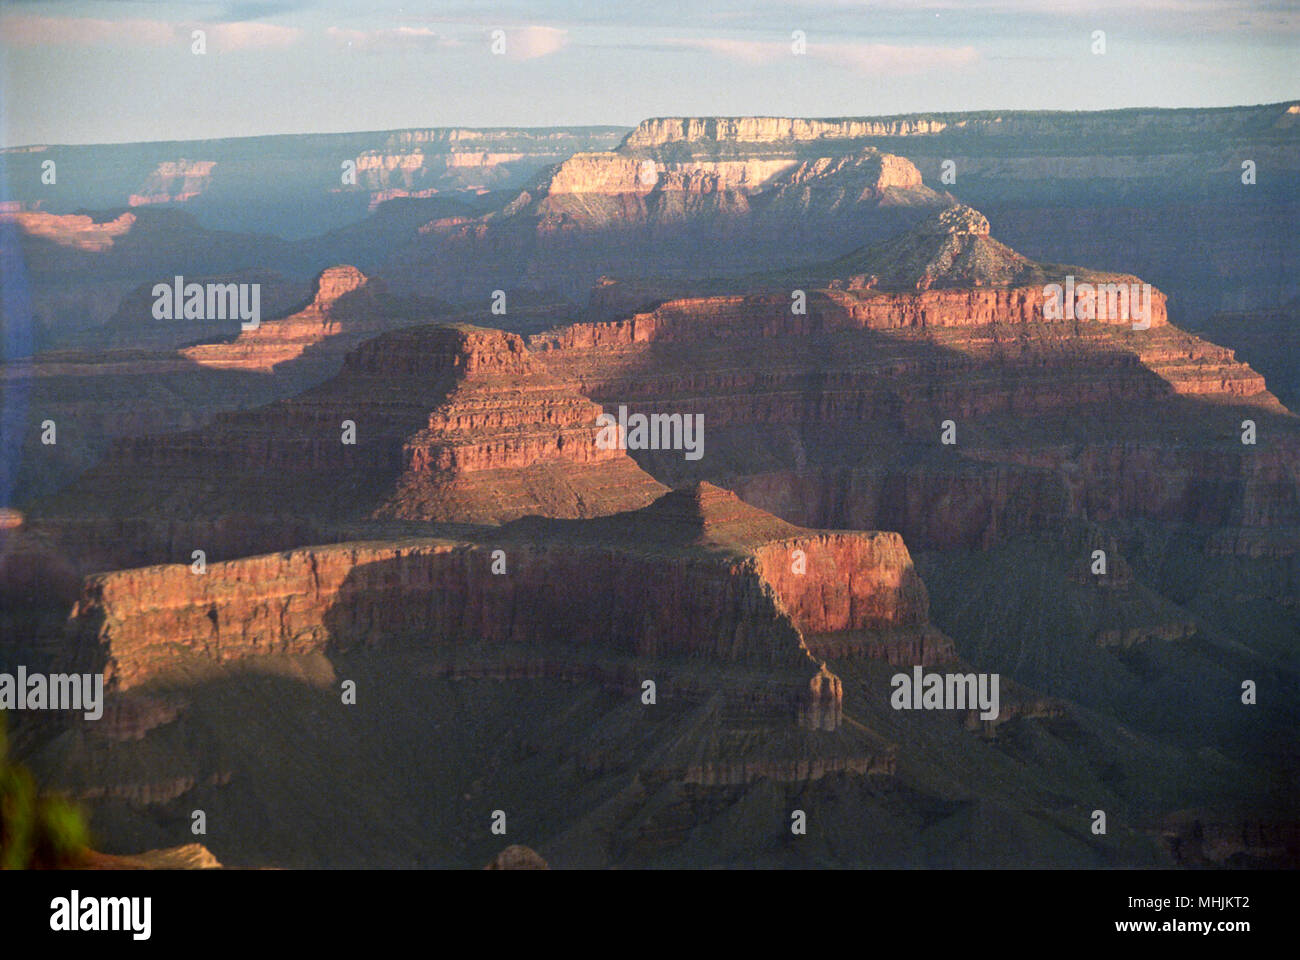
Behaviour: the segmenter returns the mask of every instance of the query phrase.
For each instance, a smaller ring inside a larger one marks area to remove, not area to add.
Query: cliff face
[[[927,665],[958,660],[952,642],[928,622],[928,597],[901,537],[894,533],[854,533],[792,539],[762,547],[757,557],[761,577],[770,584],[781,605],[803,635],[805,646],[818,658],[840,660],[864,657],[883,660],[896,666]]]
[[[639,163],[633,158],[611,153],[583,153],[574,155],[559,166],[548,183],[548,192],[552,195],[579,193],[606,194],[633,193],[649,193],[655,184],[655,175],[643,179]]]
[[[1197,334],[1229,348],[1266,377],[1270,388],[1289,409],[1300,410],[1300,296],[1276,310],[1245,313],[1237,312],[1216,314],[1194,328]]]
[[[934,208],[943,205],[942,197],[924,186],[920,172],[908,160],[869,148],[855,153],[801,160],[794,157],[712,158],[677,161],[623,152],[578,154],[564,162],[538,190],[539,202],[527,193],[525,202],[509,210],[511,218],[537,216],[543,225],[559,217],[567,217],[566,223],[586,229],[637,226],[636,208],[627,206],[635,198],[641,199],[640,217],[650,223],[667,223],[677,216],[698,228],[709,228],[708,216],[729,212],[736,221],[730,228],[746,232],[792,225],[815,214],[834,219],[848,216],[850,210],[868,210],[884,201]],[[622,208],[597,198],[627,197]],[[821,222],[821,229],[837,229],[837,223]],[[591,197],[584,209],[578,198]]]
[[[925,547],[986,546],[1018,531],[1050,529],[1071,517],[1112,521],[1139,518],[1255,531],[1247,538],[1277,546],[1276,526],[1294,532],[1300,522],[1296,472],[1300,443],[1294,424],[1258,374],[1227,350],[1171,326],[1164,296],[1152,287],[1146,329],[1134,329],[1134,318],[1068,319],[1047,311],[1046,283],[1141,285],[1139,278],[1036,263],[991,239],[986,219],[967,208],[952,208],[887,243],[794,273],[760,276],[745,285],[769,292],[712,294],[672,299],[620,319],[570,325],[532,338],[532,346],[554,372],[577,381],[585,393],[606,404],[704,415],[710,452],[697,465],[653,451],[637,455],[644,467],[671,484],[704,477],[733,488],[750,501],[808,526],[898,529],[911,544]],[[1269,448],[1241,443],[1246,421],[1268,424]],[[640,284],[624,301],[656,300],[654,287]],[[613,312],[621,296],[612,282],[598,291]],[[791,292],[806,293],[806,313],[793,312]]]
[[[829,729],[837,725],[842,685],[805,643],[806,635],[838,655],[901,659],[912,650],[894,641],[926,635],[951,659],[951,645],[927,623],[925,592],[897,535],[862,533],[818,534],[793,528],[740,502],[733,494],[705,485],[668,494],[642,510],[590,521],[529,521],[506,527],[491,541],[428,540],[325,546],[217,563],[198,575],[185,565],[145,567],[89,577],[73,616],[74,629],[98,646],[112,684],[121,692],[198,660],[220,663],[260,656],[396,644],[472,654],[471,660],[447,660],[444,670],[457,676],[576,675],[634,688],[640,661],[658,662],[665,686],[706,695],[704,675],[691,668],[674,679],[673,663],[732,664],[772,675],[773,694],[760,702],[789,707]],[[590,581],[594,570],[601,571],[598,589]]]
[[[299,237],[314,237],[354,221],[375,197],[382,194],[471,195],[481,189],[520,188],[543,170],[578,152],[611,149],[628,132],[626,127],[582,127],[544,130],[518,128],[472,129],[444,128],[206,140],[199,158],[188,152],[193,147],[172,142],[24,148],[4,151],[18,203],[59,215],[94,210],[181,203],[199,208],[210,223],[229,230]],[[41,182],[43,160],[57,159],[60,190],[52,191]],[[340,184],[340,164],[347,159],[355,163],[356,183]]]
[[[624,319],[569,325],[524,341],[515,335],[463,327],[413,328],[374,339],[349,355],[338,377],[285,403],[223,417],[202,432],[123,440],[109,459],[44,517],[86,516],[111,496],[106,512],[118,518],[152,515],[212,523],[234,515],[285,519],[302,528],[361,518],[498,523],[531,513],[560,517],[589,517],[642,506],[670,484],[710,478],[809,526],[891,528],[923,546],[986,545],[1011,532],[1042,528],[1069,517],[1148,518],[1262,530],[1270,522],[1293,526],[1300,512],[1288,463],[1297,441],[1261,377],[1227,351],[1170,326],[1162,293],[1151,288],[1147,330],[1119,316],[1082,320],[1049,317],[1044,286],[999,283],[1024,278],[1142,285],[1137,278],[1038,264],[990,239],[986,219],[967,208],[951,208],[887,244],[807,269],[807,312],[793,313],[788,275],[758,277],[763,293],[711,295],[674,300]],[[234,344],[200,348],[262,363],[323,330],[348,329],[342,304],[363,296],[358,325],[372,324],[383,300],[355,270],[328,271],[311,306]],[[687,460],[680,451],[613,451],[597,445],[597,406],[704,417],[707,434],[702,460]],[[1270,423],[1267,451],[1240,444],[1243,419]],[[887,453],[863,463],[845,437],[874,436]],[[893,290],[878,290],[858,269],[890,264]],[[231,455],[245,467],[237,488],[216,479]],[[1106,431],[1089,430],[1080,411],[1108,411]],[[168,558],[137,543],[123,556]],[[951,420],[954,444],[939,444],[939,430]],[[356,444],[340,442],[348,421],[356,425]],[[348,485],[322,481],[340,470]],[[755,431],[767,434],[756,457]]]
[[[447,369],[459,378],[437,407],[429,412],[424,426],[403,438],[395,492],[376,508],[374,517],[485,523],[498,523],[531,513],[562,517],[590,516],[642,505],[664,490],[621,449],[599,447],[596,419],[602,410],[579,392],[575,384],[554,377],[533,360],[522,339],[515,335],[465,328],[451,352],[430,356],[426,348],[408,352],[393,340],[375,343],[351,361],[358,370],[391,371],[413,361],[432,370]]]
[[[491,550],[468,543],[437,542],[406,545],[343,545],[242,559],[214,565],[201,577],[183,565],[120,571],[91,578],[78,609],[79,617],[104,615],[100,636],[114,676],[125,689],[195,653],[218,662],[271,653],[302,653],[337,645],[394,642],[448,644],[475,642],[580,648],[626,638],[604,651],[612,657],[695,655],[760,663],[800,663],[798,634],[777,612],[752,576],[701,561],[636,558],[611,548],[568,551],[542,544],[507,547],[508,574],[493,576]],[[587,583],[591,569],[603,569],[616,589],[592,591]]]
[[[363,340],[382,332],[448,312],[448,306],[429,298],[403,298],[390,295],[383,281],[369,278],[352,265],[339,265],[325,269],[317,276],[309,302],[285,317],[265,320],[256,329],[242,330],[233,342],[200,344],[180,350],[183,357],[210,368],[266,371],[309,354],[308,361],[326,369],[336,369],[340,357]]]
[[[667,301],[654,309],[619,320],[576,324],[535,336],[531,342],[539,350],[614,347],[657,342],[685,343],[698,338],[801,337],[844,331],[923,329],[942,327],[968,327],[1051,324],[1065,341],[1077,323],[1044,320],[1044,300],[1042,286],[999,289],[943,289],[907,294],[831,288],[807,291],[807,313],[791,314],[791,292],[744,295],[720,295]],[[1153,328],[1168,325],[1164,295],[1152,289],[1150,323]],[[1196,348],[1204,357],[1227,357],[1229,352],[1204,342]],[[1123,328],[1133,326],[1132,320],[1110,318],[1092,322]],[[607,303],[618,298],[618,291],[604,293]]]
[[[352,266],[337,266],[321,272],[304,300],[304,286],[263,270],[219,276],[185,275],[185,283],[257,286],[261,323],[255,330],[241,330],[237,312],[225,318],[155,319],[153,281],[128,293],[112,318],[94,333],[94,349],[44,352],[25,362],[0,365],[0,385],[26,393],[28,421],[23,432],[27,453],[15,462],[0,467],[0,476],[19,504],[66,486],[107,452],[115,439],[155,436],[203,428],[220,412],[252,407],[301,392],[338,373],[347,350],[380,333],[448,313],[449,307],[437,300],[396,296]],[[40,444],[41,424],[47,419],[57,424],[58,443]]]
[[[79,537],[85,562],[104,566],[167,560],[186,536],[195,536],[194,546],[215,557],[283,547],[296,532],[364,518],[497,523],[530,513],[577,518],[645,505],[664,489],[621,450],[598,447],[597,405],[535,363],[519,336],[480,328],[450,325],[409,327],[370,340],[348,355],[336,377],[288,400],[250,410],[222,413],[198,431],[116,439],[109,455],[65,493],[41,505],[41,524],[54,535]],[[301,346],[294,332],[312,337],[343,323],[327,306],[367,292],[369,283],[336,297],[318,293],[313,305],[259,338],[253,330],[247,342],[201,348],[204,355],[258,366]],[[325,283],[346,286],[358,276],[326,273]],[[230,463],[240,464],[240,481],[233,485],[222,478]]]
[[[625,147],[615,151],[574,154],[498,211],[469,224],[429,225],[420,240],[395,256],[394,268],[411,279],[414,289],[481,287],[493,272],[521,272],[539,284],[562,284],[564,292],[577,297],[601,274],[700,276],[704,266],[723,273],[805,260],[810,249],[836,254],[874,238],[882,239],[951,201],[923,184],[920,172],[909,161],[869,147],[806,158],[787,150],[744,156],[671,157]]]
[[[826,657],[843,664],[959,663],[950,641],[928,622],[927,595],[905,546],[895,533],[804,531],[746,504],[730,492],[700,484],[666,494],[642,509],[586,520],[526,518],[474,539],[415,539],[315,547],[212,564],[201,576],[183,564],[122,570],[87,578],[69,624],[71,635],[105,673],[112,693],[104,734],[120,741],[137,741],[188,712],[188,705],[147,691],[221,668],[257,667],[278,657],[342,656],[364,648],[411,661],[425,678],[483,683],[544,680],[595,685],[621,697],[639,698],[650,676],[660,701],[725,713],[720,737],[745,736],[746,749],[725,759],[689,740],[671,744],[642,772],[648,782],[734,787],[759,779],[809,781],[833,774],[893,774],[894,750],[875,735],[842,729],[845,685]],[[589,773],[622,768],[622,753],[593,743],[575,746],[574,761]],[[150,785],[152,803],[193,788],[193,776],[163,794],[166,784]],[[815,739],[769,734],[784,728],[815,732]]]
[[[1099,111],[1064,115],[1029,111],[1008,111],[973,113],[944,112],[883,117],[841,118],[741,117],[665,117],[643,120],[622,142],[625,149],[660,147],[682,144],[707,148],[720,144],[762,145],[860,139],[905,138],[927,139],[946,134],[976,140],[994,138],[1120,138],[1127,136],[1169,137],[1211,133],[1226,137],[1294,127],[1297,104],[1285,103],[1243,108],[1216,109]]]
[[[782,117],[736,117],[732,118],[656,118],[643,121],[623,140],[623,147],[630,149],[661,146],[677,142],[744,143],[763,143],[845,139],[937,133],[947,126],[944,121],[917,119],[879,120],[872,119],[850,120],[823,120]]]
[[[211,183],[215,161],[197,161],[181,159],[161,162],[143,185],[138,193],[132,193],[127,204],[133,206],[157,203],[182,203],[198,197]]]
[[[97,222],[87,215],[66,214],[61,215],[37,211],[0,212],[0,221],[14,222],[27,235],[63,246],[91,252],[100,252],[111,248],[116,240],[129,233],[136,221],[135,214],[123,213],[109,221]]]
[[[794,158],[701,159],[686,162],[658,161],[651,157],[618,152],[576,154],[558,167],[545,186],[545,193],[551,197],[572,194],[648,194],[654,191],[706,193],[733,192],[755,195],[771,189],[770,204],[794,204],[801,197],[806,204],[808,191],[833,185],[838,194],[856,201],[881,200],[889,190],[914,191],[918,200],[933,200],[936,195],[923,187],[921,174],[909,160],[870,149],[854,154],[800,161]]]
[[[698,466],[668,455],[640,454],[641,464],[670,483],[702,475],[733,488],[750,501],[807,525],[892,528],[919,545],[986,545],[1012,530],[1050,526],[1069,516],[1112,519],[1144,517],[1209,525],[1250,526],[1262,535],[1272,523],[1293,529],[1299,516],[1294,466],[1299,448],[1294,426],[1259,376],[1225,350],[1158,323],[1142,333],[1106,325],[1042,324],[1029,319],[997,326],[969,324],[970,314],[953,310],[954,325],[852,330],[842,312],[787,319],[779,313],[783,300],[737,299],[678,302],[628,322],[567,328],[548,341],[547,363],[580,382],[585,392],[608,405],[704,416],[708,452]],[[1268,449],[1241,443],[1244,421],[1268,425]],[[909,299],[914,303],[958,298],[942,292]],[[651,352],[661,359],[650,376],[643,372]],[[941,443],[946,422],[952,423],[951,445]],[[751,336],[741,340],[748,309]],[[1104,418],[1105,430],[1084,426]]]

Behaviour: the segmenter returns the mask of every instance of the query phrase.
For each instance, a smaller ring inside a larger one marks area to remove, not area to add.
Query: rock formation
[[[215,161],[195,161],[182,159],[175,161],[165,161],[159,164],[142,187],[140,192],[132,194],[127,202],[130,207],[159,203],[182,203],[198,197],[211,183]]]
[[[190,870],[221,869],[222,865],[212,853],[199,842],[170,848],[153,850],[131,855],[112,855],[91,851],[87,852],[86,861],[80,869],[97,870]]]
[[[431,644],[451,650],[470,643],[505,649],[534,649],[544,675],[577,671],[634,681],[633,661],[683,658],[742,664],[791,673],[785,695],[807,712],[832,709],[841,697],[838,679],[818,667],[818,652],[923,663],[954,659],[951,643],[928,624],[926,593],[897,534],[802,531],[742,503],[734,494],[704,484],[669,493],[642,510],[582,521],[524,519],[478,541],[427,540],[320,547],[217,563],[200,577],[184,564],[119,571],[90,578],[73,618],[101,648],[107,674],[119,690],[131,689],[196,657],[225,662],[260,655],[399,643]],[[598,588],[589,573],[602,570]],[[604,659],[588,662],[597,649]]]
[[[220,524],[222,517],[263,517],[245,529],[317,528],[339,520],[378,519],[497,523],[530,513],[584,518],[642,505],[663,489],[646,472],[672,485],[707,478],[782,516],[814,526],[896,529],[914,546],[986,545],[1017,531],[1048,528],[1066,518],[1147,518],[1229,526],[1258,539],[1270,525],[1295,529],[1300,510],[1289,473],[1296,432],[1261,377],[1226,351],[1169,325],[1161,291],[1150,289],[1147,330],[1119,317],[1057,319],[1047,313],[1046,283],[1140,286],[1138,278],[1033,262],[989,237],[985,218],[968,208],[948,208],[894,239],[828,263],[736,281],[732,288],[761,290],[672,299],[626,318],[568,325],[530,338],[464,327],[421,327],[376,338],[349,355],[339,376],[289,401],[222,417],[204,432],[126,440],[72,492],[38,514],[48,521],[96,512]],[[704,417],[707,454],[697,462],[676,451],[604,450],[597,443],[596,404]],[[233,362],[269,363],[281,346],[335,324],[326,292],[304,311],[232,345]],[[221,556],[287,547],[295,540],[274,537],[208,547]],[[134,563],[169,559],[167,535],[116,557]],[[1270,444],[1263,450],[1240,443],[1241,422],[1248,417],[1268,426]],[[1110,416],[1104,433],[1089,428],[1082,410],[1145,410],[1141,416]],[[239,485],[226,484],[219,472],[232,456],[242,467]],[[853,452],[863,442],[886,445],[866,464]],[[341,290],[359,277],[341,269],[325,276]],[[344,420],[356,424],[356,445],[340,442]],[[369,283],[337,297],[339,305],[371,288]],[[806,310],[793,309],[792,290],[806,294]],[[91,543],[108,539],[74,526]],[[949,421],[955,444],[940,442]]]
[[[123,213],[108,221],[97,221],[86,215],[65,214],[61,215],[38,211],[0,212],[0,221],[13,222],[29,236],[85,251],[98,252],[110,249],[118,239],[127,234],[135,224],[137,218],[131,213]]]
[[[450,311],[448,305],[426,298],[401,298],[388,293],[383,281],[369,278],[352,265],[338,265],[322,271],[316,279],[309,302],[283,317],[270,319],[251,330],[242,331],[232,342],[204,343],[180,350],[182,356],[208,368],[266,371],[302,357],[310,351],[309,361],[336,369],[337,359],[361,341],[382,332]]]
[[[25,361],[0,365],[0,389],[24,396],[30,424],[23,434],[23,457],[0,464],[0,482],[13,493],[13,502],[24,504],[38,491],[49,492],[66,486],[107,451],[113,439],[165,434],[205,426],[218,412],[256,406],[300,392],[338,373],[346,352],[373,335],[448,314],[451,308],[431,298],[401,297],[388,293],[382,281],[368,279],[354,267],[342,265],[324,270],[313,283],[310,298],[302,304],[300,288],[277,275],[258,272],[212,277],[189,276],[187,282],[257,283],[261,291],[262,321],[256,329],[240,331],[240,320],[151,320],[153,282],[128,294],[116,316],[96,332],[95,349],[49,351]],[[58,425],[58,444],[42,446],[40,424],[48,420]],[[175,349],[183,341],[194,341],[201,332],[204,342]],[[122,343],[138,343],[136,348],[124,349]]]
[[[836,253],[853,245],[849,238],[885,237],[952,201],[924,185],[919,171],[907,160],[867,147],[845,154],[804,157],[788,149],[735,159],[724,156],[668,158],[624,144],[614,151],[574,154],[502,208],[476,222],[429,223],[418,241],[395,259],[394,268],[405,275],[417,270],[416,290],[431,287],[434,280],[443,288],[462,289],[486,285],[489,272],[514,272],[560,284],[567,293],[586,289],[602,272],[702,277],[700,252],[707,250],[709,269],[724,272],[788,263],[806,255],[809,248]]]
[[[596,421],[600,408],[533,360],[521,337],[459,324],[411,327],[370,340],[348,355],[338,376],[291,399],[253,410],[223,414],[201,431],[120,439],[105,460],[42,510],[42,527],[54,536],[82,543],[81,555],[100,567],[169,560],[187,539],[215,559],[302,544],[305,530],[324,531],[330,522],[368,518],[497,523],[530,513],[561,517],[591,516],[646,504],[664,490],[622,450],[600,448]],[[232,485],[223,473],[237,462],[241,479]],[[314,331],[325,321],[306,319],[300,324]]]
[[[404,823],[372,844],[420,850],[415,863],[484,863],[497,850],[455,841],[498,805],[582,807],[540,842],[553,863],[664,863],[690,843],[697,852],[748,816],[788,816],[796,792],[818,802],[831,832],[889,842],[898,830],[926,840],[879,854],[884,863],[960,862],[950,838],[976,835],[983,820],[1052,839],[1053,863],[1211,862],[1281,847],[1271,839],[1159,854],[1151,836],[1082,841],[1081,793],[1125,811],[1128,824],[1173,809],[1188,790],[1239,798],[1255,775],[1280,771],[1290,714],[1240,717],[1242,676],[1275,696],[1291,676],[1275,654],[1290,642],[1300,585],[1300,427],[1254,369],[1225,348],[1182,331],[1172,302],[1152,287],[1144,317],[1100,309],[1144,284],[1138,276],[1039,262],[994,239],[986,216],[925,188],[918,165],[858,140],[956,135],[958,120],[939,117],[875,121],[651,120],[616,149],[577,151],[493,213],[434,218],[407,252],[430,287],[452,274],[478,298],[499,275],[579,282],[621,263],[637,267],[630,280],[602,279],[586,317],[526,336],[418,316],[354,267],[326,270],[304,308],[230,341],[187,348],[183,357],[205,371],[257,376],[332,356],[338,372],[293,396],[167,435],[124,438],[82,479],[0,531],[14,558],[72,557],[87,580],[56,652],[92,660],[115,685],[102,729],[73,724],[43,757],[68,760],[63,788],[138,828],[140,804],[162,821],[200,794],[244,811],[288,803],[325,818],[296,776],[372,782],[362,741],[419,788],[383,781]],[[973,710],[923,717],[895,712],[886,693],[894,670],[923,666],[975,671],[1003,676],[1003,713],[987,724]],[[703,455],[598,444],[598,414],[619,409],[704,418]],[[377,152],[363,167],[379,190],[427,189],[428,155],[414,138]],[[248,827],[287,863],[307,861],[306,844],[259,823]],[[337,682],[356,675],[369,702],[339,720]],[[701,244],[723,236],[737,252],[723,266],[700,258]],[[1092,292],[1090,308],[1059,310],[1052,289]],[[797,263],[791,239],[823,228],[828,238]],[[1016,118],[969,121],[992,137],[1029,122]],[[10,595],[33,590],[12,563],[3,569]],[[356,862],[346,840],[332,840],[327,863]],[[111,770],[85,759],[111,741]],[[472,177],[487,161],[447,164]],[[423,758],[431,738],[447,755]]]
[[[1288,462],[1296,463],[1296,428],[1258,374],[1226,350],[1182,332],[1168,322],[1163,295],[1152,288],[1148,330],[1117,317],[1088,320],[1053,319],[1045,313],[1045,283],[1132,284],[1137,278],[1032,262],[988,237],[986,220],[970,209],[952,208],[894,240],[825,264],[754,278],[703,296],[664,300],[656,308],[617,320],[574,324],[531,338],[534,353],[600,403],[704,414],[711,452],[698,464],[664,452],[635,454],[646,470],[671,483],[706,477],[781,515],[810,525],[898,529],[913,546],[985,545],[1016,529],[1055,524],[1063,517],[1144,517],[1251,528],[1261,537],[1270,525],[1295,529],[1300,513]],[[1269,450],[1241,443],[1243,419],[1269,423]],[[1105,430],[1085,428],[1088,416],[1105,416]],[[806,295],[805,312],[792,305],[796,289]],[[945,422],[954,429],[952,445],[941,442]],[[761,430],[763,456],[752,453]],[[856,282],[869,269],[873,282]]]

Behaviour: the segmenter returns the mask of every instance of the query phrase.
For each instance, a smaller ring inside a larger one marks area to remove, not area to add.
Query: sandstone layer
[[[951,202],[951,198],[924,185],[920,172],[907,160],[870,148],[806,158],[787,153],[749,158],[718,157],[666,159],[622,146],[618,151],[575,154],[517,195],[508,205],[477,220],[427,224],[421,239],[393,259],[394,270],[411,277],[414,289],[488,289],[490,273],[521,272],[536,284],[558,284],[564,292],[577,296],[604,272],[695,277],[705,276],[703,253],[707,251],[708,269],[725,272],[789,263],[807,256],[808,249],[839,253],[872,238],[882,239]]]
[[[392,643],[539,649],[553,671],[576,669],[573,651],[599,652],[615,676],[619,660],[696,660],[795,673],[785,686],[804,693],[808,710],[839,702],[839,683],[814,654],[818,648],[833,648],[837,657],[864,655],[897,661],[952,659],[951,643],[928,625],[926,593],[897,534],[806,532],[743,504],[735,495],[706,484],[669,493],[642,510],[579,522],[531,519],[505,526],[491,541],[432,540],[325,546],[213,564],[201,575],[185,564],[125,570],[91,577],[73,616],[79,631],[91,631],[116,689],[127,690],[195,657],[221,662],[256,656]]]
[[[293,398],[252,410],[220,414],[212,424],[196,431],[119,439],[106,458],[65,493],[43,504],[38,527],[78,547],[86,570],[173,559],[185,540],[212,559],[292,546],[307,529],[324,531],[331,522],[370,518],[495,524],[531,513],[562,517],[591,516],[644,505],[665,490],[619,448],[599,446],[596,420],[601,410],[569,382],[547,373],[516,335],[457,324],[410,327],[370,340],[347,355],[338,376]],[[233,467],[239,475],[234,484],[225,476]]]
[[[941,213],[889,243],[800,271],[753,278],[761,292],[724,292],[673,299],[621,319],[575,324],[532,337],[532,347],[555,371],[607,406],[705,417],[709,452],[697,463],[670,453],[642,451],[637,461],[668,483],[704,478],[730,487],[757,505],[809,526],[898,529],[913,546],[987,545],[1016,530],[1049,528],[1066,518],[1136,518],[1254,530],[1255,539],[1287,529],[1294,547],[1300,515],[1296,468],[1300,441],[1293,418],[1268,390],[1263,378],[1229,351],[1171,326],[1161,292],[1152,288],[1146,323],[1114,316],[1073,320],[1048,314],[1044,285],[1066,281],[1132,286],[1139,278],[1035,263],[989,238],[984,217],[959,208]],[[1246,420],[1269,432],[1268,446],[1249,443]],[[652,294],[642,283],[633,298]]]

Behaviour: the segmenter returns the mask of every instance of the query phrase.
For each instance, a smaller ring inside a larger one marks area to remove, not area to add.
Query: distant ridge
[[[1100,280],[1119,276],[1085,268],[1036,262],[990,236],[989,220],[976,209],[959,203],[936,212],[905,231],[881,243],[860,248],[840,258],[798,269],[763,275],[766,281],[801,280],[834,285],[839,281],[849,281],[849,287],[895,292],[978,287],[1027,287],[1058,281],[1068,272],[1079,279]]]
[[[986,136],[1015,136],[1039,130],[1045,121],[1081,132],[1113,127],[1117,120],[1136,120],[1144,134],[1217,130],[1223,133],[1242,134],[1292,125],[1300,113],[1300,101],[1292,100],[1256,105],[1170,108],[1138,107],[1090,111],[1031,110],[940,111],[832,117],[753,116],[687,116],[647,118],[625,137],[619,149],[632,150],[691,143],[807,143],[828,140],[949,135]]]

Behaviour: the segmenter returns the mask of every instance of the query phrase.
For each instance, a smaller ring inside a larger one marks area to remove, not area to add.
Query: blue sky
[[[648,116],[745,114],[831,116],[984,109],[1100,109],[1134,106],[1222,106],[1280,101],[1300,97],[1295,64],[1300,50],[1300,10],[1296,3],[1237,0],[948,0],[936,3],[829,0],[725,0],[469,2],[148,2],[144,0],[6,0],[0,7],[0,140],[3,144],[115,142],[438,126],[632,124]],[[194,29],[205,30],[206,54],[191,52]],[[505,53],[492,53],[493,30],[505,31]],[[1105,54],[1093,54],[1093,33],[1105,31]],[[803,31],[806,53],[793,53],[794,31]]]

